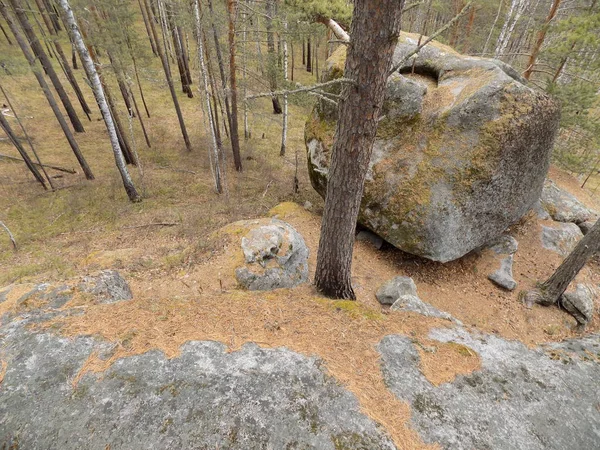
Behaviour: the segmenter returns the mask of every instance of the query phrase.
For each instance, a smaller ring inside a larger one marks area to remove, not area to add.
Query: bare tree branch
[[[312,91],[316,91],[322,88],[344,83],[349,84],[355,84],[357,83],[353,80],[345,78],[341,78],[333,80],[327,82],[321,83],[292,90],[282,90],[278,91],[261,93],[248,96],[244,99],[247,100],[245,101],[258,98],[271,97],[274,95],[282,95],[286,94],[288,95],[306,92],[309,93]]]
[[[15,251],[17,250],[17,244],[15,239],[13,235],[7,226],[1,221],[0,222],[0,226],[7,232],[9,237],[11,241]]]

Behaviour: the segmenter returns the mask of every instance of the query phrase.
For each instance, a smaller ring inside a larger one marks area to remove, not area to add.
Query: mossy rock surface
[[[372,155],[359,217],[359,222],[402,250],[434,260],[445,262],[456,259],[492,240],[527,213],[539,197],[549,166],[549,158],[558,126],[560,112],[557,103],[544,93],[531,87],[509,66],[499,61],[461,55],[449,47],[434,41],[422,50],[416,60],[411,59],[388,79],[387,91]],[[319,100],[307,122],[305,132],[310,179],[314,188],[324,197],[326,190],[328,169],[338,112],[328,103]],[[345,47],[340,47],[328,60],[326,79],[342,77],[345,58]],[[402,32],[393,60],[397,63],[417,46],[418,36]]]

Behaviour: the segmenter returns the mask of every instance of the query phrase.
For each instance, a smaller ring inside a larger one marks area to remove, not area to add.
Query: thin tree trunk
[[[18,20],[29,42],[34,53],[40,61],[44,69],[48,75],[65,109],[76,132],[84,132],[85,130],[74,109],[70,100],[47,55],[29,22],[22,6],[18,4],[16,0],[8,0],[12,6]]]
[[[236,9],[235,0],[227,0],[228,22],[229,61],[230,75],[231,116],[230,138],[232,145],[234,164],[236,171],[241,172],[243,168],[241,160],[238,127],[238,115],[237,94],[236,71],[236,62],[235,23]]]
[[[65,120],[47,83],[34,56],[31,52],[25,39],[12,16],[9,12],[7,7],[0,1],[0,13],[5,19],[30,66],[59,124],[85,175],[88,180],[93,180],[94,176],[91,170],[79,148],[77,143]]]
[[[280,156],[284,156],[286,152],[287,143],[288,121],[288,95],[287,93],[283,95],[283,106],[282,129],[282,139],[281,143]],[[283,25],[283,31],[284,29],[282,46],[283,48],[283,73],[284,81],[287,82],[288,78],[287,71],[288,73],[288,57],[287,34],[287,30],[288,26],[287,21],[284,20]]]
[[[490,41],[500,16],[503,4],[503,0],[500,0],[499,5],[497,12],[497,14],[491,28],[487,38],[483,49],[482,56],[485,57],[488,47]]]
[[[84,112],[91,121],[89,114],[91,114],[91,110],[88,105],[78,84],[77,80],[70,67],[66,56],[58,39],[54,26],[46,9],[43,0],[35,0],[36,4],[48,31],[51,36],[52,42],[59,56],[60,64],[67,78],[73,89]],[[76,65],[76,59],[74,59],[75,63]]]
[[[96,100],[100,108],[108,132],[116,163],[122,179],[124,187],[129,198],[133,202],[140,202],[142,199],[136,189],[126,166],[119,144],[117,134],[109,109],[98,73],[86,46],[70,6],[67,0],[59,0],[61,6],[64,11],[65,20],[68,25],[74,43],[77,49],[88,78],[90,80]]]
[[[295,65],[294,50],[293,42],[290,42],[291,56],[291,81],[294,81],[294,69]]]
[[[523,77],[528,80],[530,79],[535,64],[546,36],[549,25],[556,15],[559,6],[562,0],[553,0],[551,8],[542,28],[538,33],[537,37],[536,42],[531,52],[531,55],[528,62],[526,71],[524,72]]]
[[[227,93],[227,82],[225,74],[224,64],[214,16],[213,11],[212,0],[208,0],[208,4],[210,15],[211,26],[213,34],[213,38],[215,45],[215,49],[221,82],[222,90],[222,95],[224,99],[225,106],[225,110],[227,117],[227,123],[230,131],[232,127],[232,118],[231,107],[228,94]],[[232,143],[232,153],[233,151],[233,141]],[[213,72],[210,69],[209,67],[209,72]],[[207,58],[208,61],[210,58]],[[227,126],[226,131],[227,133]]]
[[[35,158],[50,186],[53,191],[55,188],[51,178],[48,175],[43,164],[42,164],[38,154],[28,133],[21,120],[8,95],[4,89],[2,85],[0,85],[0,91],[3,95],[16,120],[24,135],[27,140],[30,147]]]
[[[13,44],[9,36],[6,32],[4,28],[0,22],[0,31],[2,32],[6,39],[8,43],[8,44],[12,46]]]
[[[57,10],[51,2],[51,0],[43,0],[49,15],[54,27],[55,32],[57,33],[61,31],[62,29],[61,27],[59,15]]]
[[[146,103],[139,75],[136,61],[129,37],[126,37],[130,56],[132,60],[135,75],[138,87],[143,104],[148,118],[151,117]],[[139,117],[139,111],[138,114]]]
[[[156,45],[153,38],[148,21],[148,14],[145,8],[145,6],[142,0],[138,0],[138,2],[147,34],[151,47],[152,51],[155,56],[158,56]]]
[[[77,60],[76,55],[76,51],[74,47],[72,45],[72,65],[74,70],[78,70]]]
[[[310,34],[307,38],[306,63],[306,71],[310,73],[312,73],[312,66],[311,45],[311,39]]]
[[[212,151],[209,151],[209,158],[217,192],[222,194],[223,190],[220,159],[220,149],[218,145],[215,127],[213,120],[212,108],[210,100],[208,77],[205,64],[204,51],[202,39],[202,29],[199,0],[194,0],[194,11],[196,26],[196,30],[198,45],[198,53],[201,76],[204,90],[207,115],[212,144]]]
[[[136,166],[137,162],[133,153],[130,145],[126,137],[125,129],[122,122],[112,95],[109,88],[106,83],[101,71],[99,69],[99,64],[96,64],[96,70],[101,82],[101,87],[102,87],[115,130],[116,131],[120,147],[126,164],[131,164]]]
[[[267,64],[268,78],[270,87],[273,92],[277,90],[277,73],[278,69],[275,51],[273,27],[273,19],[276,9],[275,0],[266,0],[265,5],[266,21],[265,19],[267,43],[268,55],[268,60]],[[272,98],[273,114],[281,114],[282,110],[280,102],[278,97],[274,95]]]
[[[248,118],[249,111],[248,110],[248,103],[246,99],[247,95],[247,50],[246,46],[247,42],[248,27],[247,24],[248,16],[244,8],[244,12],[242,14],[243,27],[242,34],[242,62],[243,90],[244,106],[243,111],[244,133],[244,139],[246,140],[250,139],[250,134]]]
[[[180,76],[180,81],[182,86],[182,90],[189,98],[193,98],[193,93],[191,87],[191,77],[189,76],[189,72],[186,67],[185,54],[182,42],[181,37],[173,18],[173,12],[169,5],[168,9],[165,5],[166,16],[166,20],[170,29],[174,52]]]
[[[27,167],[37,181],[42,185],[45,190],[49,189],[46,185],[44,177],[42,176],[33,163],[25,150],[14,133],[9,123],[0,111],[0,126],[4,131],[9,139],[17,150],[21,156]]]
[[[547,306],[556,304],[571,283],[580,271],[590,259],[594,255],[600,251],[600,220],[598,220],[588,233],[581,239],[575,248],[567,257],[549,279],[544,282],[539,288],[529,292],[525,298],[525,302],[530,306],[537,303]]]
[[[393,54],[400,30],[403,0],[355,0],[350,36],[354,37],[348,47],[345,68],[345,77],[354,80],[355,84],[344,86],[339,104],[339,115],[332,152],[316,267],[315,282],[317,289],[327,296],[335,298],[356,299],[351,284],[351,271],[354,235],[366,175],[376,133],[379,114],[384,97],[386,83],[391,66]]]
[[[305,39],[303,36],[302,41],[302,65],[305,65],[306,63],[306,58],[305,43]]]
[[[153,20],[149,20],[151,30],[156,43],[156,48],[160,58],[171,95],[178,119],[180,127],[187,150],[191,151],[191,145],[177,96],[174,88],[169,65],[168,60],[163,50],[159,40]],[[149,13],[151,9],[148,4],[149,0],[144,0]]]
[[[151,148],[151,143],[148,136],[145,125],[141,116],[135,96],[129,85],[127,85],[127,86],[129,90],[129,94],[134,106],[137,117],[140,123],[145,140],[148,147]]]

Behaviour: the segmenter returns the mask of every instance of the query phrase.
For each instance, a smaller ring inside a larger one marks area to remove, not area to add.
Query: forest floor
[[[97,178],[87,182],[80,173],[72,175],[51,171],[60,190],[44,193],[19,164],[0,159],[0,218],[13,232],[20,249],[14,252],[6,235],[0,235],[0,286],[49,282],[54,283],[108,269],[117,269],[129,283],[135,297],[130,301],[107,305],[87,303],[84,297],[76,301],[84,314],[53,317],[36,326],[62,337],[92,336],[117,346],[109,358],[102,359],[92,351],[72,377],[78,380],[90,373],[104,373],[117,361],[157,349],[171,359],[180,355],[186,341],[214,341],[224,344],[229,353],[251,342],[263,348],[286,348],[303,355],[320,358],[327,373],[357,397],[362,412],[383,426],[398,448],[428,448],[411,423],[411,407],[392,393],[380,368],[379,343],[388,335],[410,336],[418,346],[420,371],[435,387],[482,368],[478,353],[431,338],[431,330],[452,327],[448,321],[402,312],[391,312],[378,303],[374,294],[381,284],[398,274],[414,277],[420,298],[462,321],[467,331],[523,342],[528,348],[581,336],[572,317],[557,308],[524,307],[518,295],[548,277],[561,261],[560,256],[540,246],[541,221],[532,213],[509,231],[520,242],[514,265],[514,277],[520,287],[512,293],[501,290],[487,280],[488,262],[477,252],[447,264],[425,261],[389,247],[379,250],[362,241],[356,243],[352,278],[358,298],[356,302],[332,301],[321,298],[311,284],[270,292],[249,292],[238,289],[233,275],[239,251],[239,237],[218,231],[236,220],[276,215],[294,226],[302,234],[310,250],[309,271],[314,272],[323,202],[309,184],[302,131],[308,110],[307,104],[291,104],[289,151],[285,157],[279,157],[280,117],[270,114],[268,100],[256,101],[250,119],[253,137],[242,145],[244,172],[227,171],[228,195],[217,195],[212,187],[200,100],[180,97],[194,149],[186,153],[165,87],[156,73],[145,73],[146,95],[152,117],[146,120],[153,146],[146,149],[138,129],[134,134],[143,168],[129,167],[145,199],[139,204],[128,203],[116,170],[103,124],[96,113],[77,139]],[[30,77],[18,76],[2,80],[46,164],[75,167],[75,162]],[[549,177],[595,210],[600,210],[600,203],[571,176],[553,167]],[[600,285],[600,264],[594,260],[579,277]],[[19,312],[17,303],[0,303],[0,316],[7,311]],[[584,334],[599,333],[600,320],[596,316]],[[0,140],[0,153],[17,156],[7,143]],[[300,192],[292,192],[297,160]],[[296,68],[302,82],[308,83],[310,75]]]

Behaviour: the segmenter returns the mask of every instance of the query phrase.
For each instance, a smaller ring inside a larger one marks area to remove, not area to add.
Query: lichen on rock
[[[531,87],[509,66],[494,60],[464,56],[448,47],[433,41],[390,76],[367,177],[359,215],[360,223],[400,249],[430,259],[444,262],[456,259],[496,237],[530,210],[539,197],[549,166],[549,157],[558,124],[559,112],[557,104],[545,94]],[[336,108],[319,100],[307,122],[305,134],[311,183],[321,195],[325,196],[329,162],[337,118]],[[325,80],[342,77],[346,48],[340,46],[328,61]],[[399,63],[417,44],[418,36],[402,33],[394,55],[394,62]],[[331,92],[340,94],[341,87],[331,87]]]

